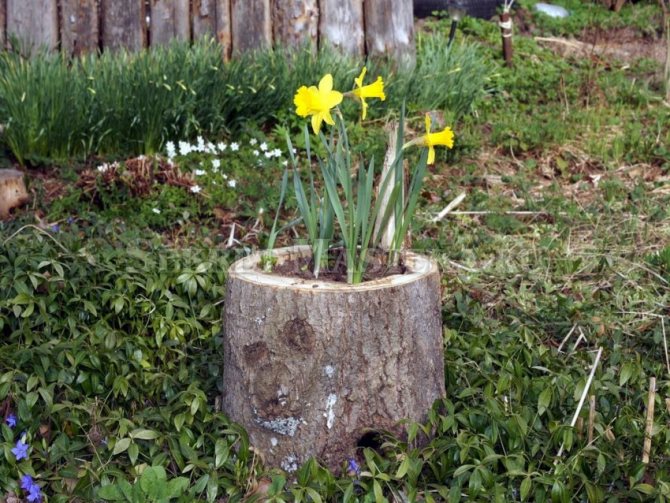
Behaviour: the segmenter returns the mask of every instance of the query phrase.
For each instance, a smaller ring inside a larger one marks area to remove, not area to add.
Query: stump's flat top
[[[14,169],[0,169],[0,181],[8,180],[13,179],[19,179],[23,178],[24,174],[24,173],[18,170]]]
[[[284,288],[289,287],[300,290],[313,291],[327,291],[340,293],[366,291],[404,285],[434,273],[438,273],[438,267],[436,262],[428,257],[413,253],[407,251],[403,256],[405,265],[408,271],[404,274],[394,275],[354,285],[338,282],[311,280],[293,277],[282,276],[270,273],[266,273],[259,269],[259,264],[264,254],[269,253],[264,251],[255,253],[233,263],[229,270],[229,277],[253,283]],[[288,259],[310,255],[310,246],[297,246],[275,249],[270,253],[281,263]]]

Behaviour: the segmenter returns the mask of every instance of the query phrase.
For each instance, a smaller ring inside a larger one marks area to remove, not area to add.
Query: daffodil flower
[[[367,70],[364,66],[360,74],[354,81],[356,88],[350,92],[361,101],[362,111],[361,119],[365,120],[368,106],[365,100],[367,98],[378,98],[384,101],[386,97],[384,91],[384,84],[381,76],[378,76],[376,81],[374,83],[364,86],[363,83]]]
[[[318,88],[314,86],[307,87],[303,86],[299,88],[294,97],[294,103],[296,107],[296,113],[302,117],[312,116],[311,121],[312,128],[315,133],[319,132],[322,122],[325,122],[330,125],[335,124],[331,114],[331,109],[340,104],[343,98],[343,94],[337,91],[333,90],[333,78],[331,74],[327,74],[320,80]]]
[[[428,153],[427,164],[432,165],[435,161],[435,146],[445,146],[450,149],[453,148],[454,140],[454,134],[450,127],[446,127],[440,132],[431,133],[431,121],[430,114],[426,114],[425,118],[426,134],[407,143],[402,147],[405,148],[416,145],[428,147]]]

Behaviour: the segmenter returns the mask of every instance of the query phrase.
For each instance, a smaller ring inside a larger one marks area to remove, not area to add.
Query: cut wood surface
[[[98,50],[100,41],[98,7],[98,0],[61,0],[61,39],[62,49],[67,53],[71,55],[78,55],[89,52],[94,52]]]
[[[123,48],[136,52],[146,46],[146,30],[145,5],[143,0],[101,0],[102,24],[102,40],[104,48],[113,50]]]
[[[365,4],[365,32],[366,48],[368,56],[387,56],[402,64],[409,65],[414,64],[414,24],[412,3],[404,0],[367,0]]]
[[[435,400],[444,397],[445,386],[440,303],[440,276],[435,261],[408,253],[405,262],[410,272],[356,285],[305,280],[261,273],[258,268],[259,255],[255,254],[232,265],[227,280],[224,315],[223,409],[232,420],[244,426],[254,447],[261,452],[267,464],[291,471],[312,456],[336,471],[363,445],[376,445],[375,431],[390,431],[400,436],[405,432],[400,420],[422,421]],[[289,251],[274,250],[281,264]],[[290,250],[293,256],[306,253],[306,246]]]
[[[190,15],[189,0],[151,0],[150,5],[151,12],[150,35],[150,46],[167,45],[174,39],[190,41]]]
[[[340,1],[322,1],[320,5],[319,34],[319,43],[329,45],[345,54],[356,56],[363,56],[365,49],[365,36],[363,12],[363,0],[342,0]]]
[[[56,48],[58,44],[58,16],[56,0],[6,0],[6,32],[7,37],[14,35],[19,39],[28,52],[33,52],[43,47],[50,49]]]
[[[216,0],[216,36],[219,43],[222,47],[222,54],[225,61],[229,60],[232,54],[231,7],[230,0]]]
[[[316,49],[318,33],[318,22],[319,12],[317,0],[285,0],[287,1],[274,2],[272,16],[274,41],[275,45],[279,45],[289,47],[301,47],[308,44],[314,50]]]
[[[232,0],[232,8],[231,12],[232,24],[232,46],[234,52],[241,52],[268,47],[272,46],[272,32],[270,0]]]
[[[216,0],[192,0],[192,12],[193,36],[194,40],[204,37],[209,38],[216,36]]]

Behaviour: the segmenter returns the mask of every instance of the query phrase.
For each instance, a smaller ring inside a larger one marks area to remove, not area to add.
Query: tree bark
[[[58,46],[58,21],[56,0],[7,0],[6,11],[6,36],[16,35],[23,44],[29,54],[40,48],[53,49]]]
[[[365,39],[363,9],[363,0],[319,0],[319,45],[327,44],[347,55],[356,56],[363,56],[365,49]]]
[[[189,0],[151,0],[150,5],[151,12],[150,41],[150,46],[166,45],[170,44],[174,38],[186,41],[190,40],[190,23]]]
[[[231,14],[232,24],[232,48],[235,53],[270,47],[272,44],[272,28],[271,23],[270,0],[232,0]]]
[[[317,0],[274,0],[272,11],[273,32],[275,45],[281,45],[287,47],[299,48],[307,44],[312,50],[316,50],[318,33],[318,21],[319,13]]]
[[[386,56],[391,58],[400,65],[412,67],[415,61],[415,50],[413,26],[414,22],[412,2],[408,2],[404,0],[365,0],[365,35],[367,56]]]
[[[61,45],[63,50],[68,54],[76,56],[85,53],[98,51],[100,43],[99,22],[97,0],[61,0]]]
[[[401,420],[422,421],[435,400],[445,395],[440,299],[440,278],[436,263],[411,253],[405,259],[410,272],[356,285],[303,280],[260,273],[258,266],[260,256],[256,254],[234,263],[229,272],[224,313],[224,334],[223,409],[231,419],[243,425],[249,434],[252,445],[262,453],[267,464],[291,472],[312,456],[333,470],[339,470],[348,457],[355,456],[357,448],[375,443],[374,431],[387,431],[403,436],[405,428],[397,423]],[[275,250],[280,263],[288,255],[308,253],[307,247]]]
[[[147,46],[146,33],[145,4],[144,0],[101,0],[102,32],[103,49],[110,50],[124,48],[131,51],[137,51]]]

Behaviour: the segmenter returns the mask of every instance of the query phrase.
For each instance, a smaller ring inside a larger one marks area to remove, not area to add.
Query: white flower
[[[96,167],[97,171],[101,173],[105,173],[109,169],[109,165],[106,163],[103,164]]]
[[[280,157],[282,155],[282,151],[278,148],[273,149],[271,152],[274,157]]]
[[[168,141],[166,144],[166,150],[167,156],[169,160],[173,159],[176,155],[176,150],[175,145],[172,141]]]
[[[260,154],[258,150],[254,150],[253,153],[253,155],[258,156],[260,155],[258,154]]]
[[[205,148],[205,150],[207,153],[214,154],[215,152],[215,146],[212,142],[208,142]]]
[[[228,182],[228,186],[232,188],[235,188],[236,186],[236,180],[229,180]]]
[[[216,169],[220,168],[221,162],[219,159],[214,159],[210,162],[212,162],[212,167]]]
[[[196,151],[203,152],[205,151],[205,142],[203,137],[202,136],[198,136],[197,138],[197,142]]]
[[[273,157],[273,155],[272,151],[266,151],[264,154],[265,157],[269,159],[269,158]]]
[[[193,171],[194,175],[199,176],[205,175],[206,173],[206,171],[201,169],[197,169]]]
[[[190,192],[191,192],[195,194],[199,193],[203,190],[202,189],[199,185],[194,185],[190,187]]]
[[[226,180],[228,179],[228,175],[224,173],[222,176],[223,179]]]
[[[153,213],[158,214],[162,213],[160,212],[162,211],[158,208],[154,208],[152,209]]]
[[[283,166],[287,166],[288,164],[288,160],[284,160],[282,163]]]
[[[257,144],[258,143],[257,139],[253,138],[248,142],[252,145],[252,146]]]
[[[292,153],[295,155],[297,152],[298,151],[294,148],[292,148]]]
[[[186,156],[192,152],[192,147],[188,142],[180,141],[179,142],[179,151],[182,156]]]
[[[260,149],[265,152],[266,151],[268,150],[268,146],[266,142],[264,142],[260,144]]]
[[[236,142],[234,142],[230,144],[230,147],[231,151],[238,151],[239,149],[239,144]]]
[[[219,142],[217,145],[218,150],[221,152],[225,151],[227,147],[227,144],[223,142]]]

